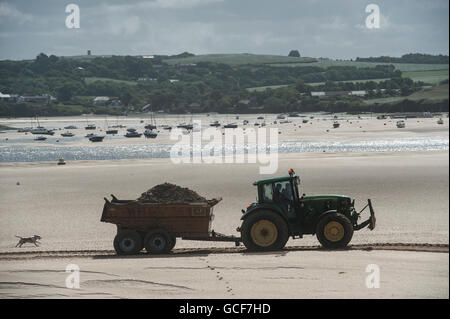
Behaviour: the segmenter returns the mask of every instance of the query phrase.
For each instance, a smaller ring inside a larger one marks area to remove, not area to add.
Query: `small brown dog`
[[[22,247],[23,244],[28,243],[33,243],[36,247],[40,246],[38,244],[39,242],[37,241],[41,239],[42,238],[38,235],[35,235],[31,237],[21,237],[16,235],[19,239],[19,241],[15,247]]]

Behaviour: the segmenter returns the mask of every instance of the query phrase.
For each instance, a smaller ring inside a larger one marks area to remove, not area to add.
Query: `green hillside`
[[[301,67],[306,65],[311,66],[317,66],[325,68],[332,66],[352,66],[360,68],[361,67],[374,67],[377,65],[389,65],[390,63],[361,62],[350,61],[321,59],[319,61],[306,64],[297,63],[285,64],[280,64],[274,63],[270,66],[284,66]],[[395,67],[397,69],[403,72],[414,71],[439,70],[449,70],[449,64],[423,64],[401,63],[392,63]]]
[[[432,88],[426,89],[421,90],[410,95],[405,97],[405,96],[390,97],[373,99],[369,99],[364,101],[366,104],[381,103],[388,103],[397,102],[406,99],[415,101],[424,100],[428,100],[439,101],[444,100],[449,98],[449,83],[444,85],[434,86]]]
[[[444,80],[449,79],[449,71],[447,68],[446,70],[442,70],[422,71],[416,71],[404,72],[402,73],[402,77],[406,77],[410,78],[415,81],[421,81],[426,83],[435,84],[439,83]]]
[[[312,62],[318,61],[316,59],[307,57],[293,57],[273,55],[266,55],[250,54],[245,53],[241,54],[214,54],[200,55],[182,58],[173,58],[162,60],[169,64],[186,64],[202,62],[211,62],[228,64],[232,65],[251,64],[278,64],[282,65],[290,63],[301,64],[305,64],[310,65],[311,61]]]
[[[114,82],[118,84],[137,85],[137,82],[133,81],[122,80],[112,79],[114,78],[98,77],[85,77],[84,80],[86,84],[90,84],[96,81],[107,82]]]

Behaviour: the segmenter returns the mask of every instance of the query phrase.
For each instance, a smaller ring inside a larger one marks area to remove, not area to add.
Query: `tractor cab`
[[[258,202],[253,204],[266,205],[277,205],[281,209],[289,216],[294,217],[295,211],[295,207],[299,202],[299,194],[298,187],[300,183],[299,177],[292,171],[289,175],[261,180],[255,182],[254,185],[257,186]]]

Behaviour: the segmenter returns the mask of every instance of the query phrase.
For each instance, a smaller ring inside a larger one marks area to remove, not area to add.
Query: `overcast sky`
[[[0,59],[24,59],[33,58],[41,52],[58,55],[81,55],[90,49],[93,55],[111,54],[122,55],[161,54],[176,54],[187,51],[197,54],[220,53],[246,53],[287,55],[291,49],[298,49],[302,56],[340,58],[349,58],[386,55],[399,56],[405,53],[415,52],[435,54],[449,54],[449,0],[402,0],[380,1],[346,0],[143,0],[113,0],[105,1],[83,0],[32,0],[0,0]],[[381,20],[379,29],[366,28],[366,6],[371,3],[377,4],[380,8]],[[77,4],[80,9],[80,29],[68,29],[65,24],[67,14],[64,8],[71,3]]]

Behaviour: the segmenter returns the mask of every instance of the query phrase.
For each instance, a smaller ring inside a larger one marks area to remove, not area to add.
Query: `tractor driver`
[[[287,212],[289,205],[290,203],[291,205],[291,193],[287,185],[283,188],[282,184],[280,183],[275,184],[275,185],[273,197],[274,201],[280,204],[284,207]]]

